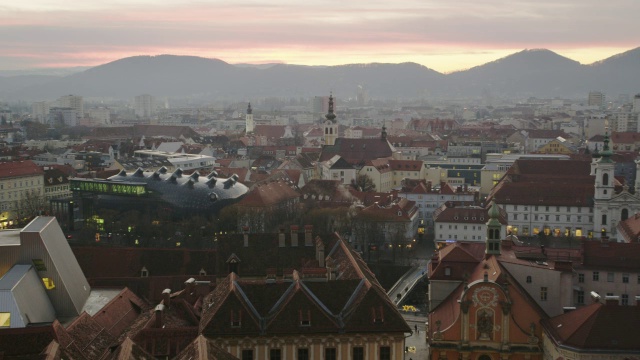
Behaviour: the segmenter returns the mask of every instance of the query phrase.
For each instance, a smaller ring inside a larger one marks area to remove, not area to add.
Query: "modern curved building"
[[[189,175],[184,175],[180,168],[170,174],[164,167],[154,172],[145,172],[141,167],[131,174],[124,171],[105,180],[87,179],[71,179],[71,188],[74,193],[74,198],[80,201],[82,214],[85,219],[90,218],[93,214],[95,208],[112,208],[122,210],[138,209],[152,214],[162,211],[168,211],[174,219],[190,215],[196,215],[208,216],[218,213],[221,209],[238,201],[248,192],[248,188],[238,181],[238,176],[234,174],[228,178],[220,178],[215,171],[206,176],[201,176],[197,171]]]

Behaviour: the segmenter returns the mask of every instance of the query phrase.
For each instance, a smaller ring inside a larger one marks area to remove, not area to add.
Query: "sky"
[[[471,68],[525,49],[545,48],[584,64],[588,64],[640,46],[640,0],[366,0],[222,0],[0,0],[0,70],[94,66],[130,56],[167,54],[200,56],[220,59],[229,63],[282,63],[306,65],[333,65],[357,63],[391,63],[414,62],[444,73]]]

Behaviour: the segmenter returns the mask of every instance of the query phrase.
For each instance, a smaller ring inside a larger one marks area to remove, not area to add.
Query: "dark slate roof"
[[[263,280],[245,280],[233,273],[228,276],[204,299],[200,330],[204,336],[268,336],[273,335],[351,332],[409,332],[410,329],[392,302],[357,253],[336,236],[327,257],[327,264],[336,270],[336,280],[314,280],[305,278],[305,269],[294,270],[289,280],[279,280],[271,282]],[[381,312],[384,319],[383,323],[373,323],[372,308]],[[232,327],[230,322],[232,316],[241,322],[240,326]],[[310,324],[301,324],[308,319]]]
[[[386,139],[361,139],[337,138],[334,145],[323,146],[319,161],[325,161],[330,160],[334,155],[339,155],[352,165],[362,165],[369,160],[391,157],[396,150]]]

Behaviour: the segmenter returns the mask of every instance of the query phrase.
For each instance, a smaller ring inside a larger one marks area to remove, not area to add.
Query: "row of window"
[[[388,346],[381,346],[379,349],[379,360],[391,360],[391,348]],[[364,347],[352,347],[352,360],[364,360]],[[337,348],[324,348],[324,360],[337,360]],[[310,353],[308,348],[297,348],[297,360],[310,360]],[[280,349],[269,349],[269,360],[283,360],[282,350]],[[243,349],[241,357],[242,360],[254,360],[254,351],[251,349]]]
[[[452,224],[448,225],[448,229],[452,230],[452,226],[453,226],[453,229],[458,229],[458,225],[451,225]],[[476,230],[476,225],[471,225],[471,230]],[[477,225],[477,230],[482,230],[482,225]],[[464,225],[463,227],[465,231],[466,230],[468,229],[468,225]],[[444,225],[440,224],[438,229],[442,229]],[[475,216],[473,219],[475,220]],[[483,219],[482,217],[481,219]]]
[[[545,221],[550,221],[552,215],[540,215],[534,214],[534,221],[540,220],[540,221],[544,220]],[[571,215],[565,215],[565,222],[578,222],[578,223],[583,221],[583,217],[579,215],[574,218],[577,220],[573,221],[571,219]],[[517,221],[520,214],[512,214],[512,220]],[[555,221],[560,222],[561,220],[561,215],[555,215]],[[528,215],[530,214],[523,214],[523,220],[529,220]],[[589,222],[592,223],[593,221],[593,216],[589,216]],[[586,221],[586,216],[585,219]]]
[[[585,296],[584,291],[577,291],[576,302],[577,305],[584,305],[585,303]],[[627,294],[621,294],[620,297],[620,305],[628,306],[629,304],[629,295]],[[613,296],[613,293],[607,293],[606,296]]]
[[[615,282],[615,273],[611,272],[607,272],[607,282]],[[623,284],[624,283],[629,283],[630,276],[631,275],[627,273],[623,273],[621,279]],[[600,279],[600,272],[598,271],[593,271],[592,274],[592,280],[595,281],[599,281]],[[578,276],[578,282],[580,283],[584,283],[585,279],[585,274],[583,273],[579,273]],[[637,284],[640,284],[640,273],[637,278]]]
[[[7,200],[16,199],[20,199],[24,197],[30,190],[32,194],[40,194],[42,190],[38,188],[38,189],[11,191],[0,193],[0,201],[5,199],[5,193],[7,196]]]
[[[534,207],[533,205],[534,211],[538,211],[542,208],[544,207],[544,211],[547,212],[554,211],[551,209],[555,209],[556,212],[561,212],[563,213],[568,212],[570,213],[573,207],[569,206],[565,207],[559,206],[541,206],[535,205]],[[582,211],[582,207],[575,207],[577,213],[581,213]],[[514,211],[518,211],[519,205],[513,205],[513,209]],[[528,206],[525,205],[524,207],[523,205],[524,211],[529,211]],[[591,213],[593,212],[593,208],[589,208],[589,212]],[[566,208],[566,211],[563,211],[562,208]]]
[[[14,181],[13,184],[13,188],[28,186],[40,185],[41,183],[41,179],[38,179],[34,182],[33,178],[32,180],[18,181]],[[11,188],[11,183],[9,182],[10,183],[2,182],[4,183],[0,183],[0,190],[2,190],[5,188],[5,184],[8,185],[7,188]]]

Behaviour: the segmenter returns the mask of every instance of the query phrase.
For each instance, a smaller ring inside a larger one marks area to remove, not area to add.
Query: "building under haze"
[[[135,96],[134,101],[134,107],[135,115],[141,118],[149,118],[155,115],[156,111],[156,98],[148,94],[142,94],[144,95]]]
[[[58,107],[65,108],[70,108],[76,111],[78,119],[84,117],[84,110],[83,97],[75,95],[67,95],[60,97],[57,101]]]

